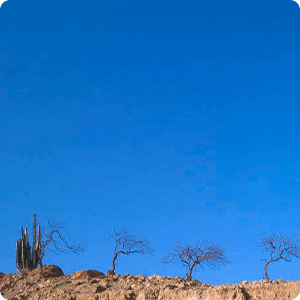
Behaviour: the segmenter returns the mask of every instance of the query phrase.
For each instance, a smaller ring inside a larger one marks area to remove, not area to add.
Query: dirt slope
[[[62,299],[69,300],[169,300],[173,299],[180,300],[294,300],[300,293],[300,281],[298,282],[280,280],[271,282],[265,280],[253,282],[245,282],[238,284],[213,286],[201,283],[195,280],[188,282],[179,277],[174,278],[155,275],[146,278],[142,275],[135,276],[127,275],[118,275],[106,276],[101,272],[93,270],[78,271],[71,275],[61,275],[64,273],[57,267],[47,265],[45,269],[43,278],[39,274],[39,269],[27,274],[10,274],[6,275],[1,272],[0,279],[0,290],[3,297],[9,300],[31,299],[36,300],[60,300]]]

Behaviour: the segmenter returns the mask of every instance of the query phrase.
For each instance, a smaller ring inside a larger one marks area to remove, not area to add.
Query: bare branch
[[[260,246],[264,252],[266,252],[270,255],[269,259],[265,259],[264,270],[266,280],[269,279],[268,275],[268,271],[267,269],[269,264],[277,261],[282,260],[289,262],[292,260],[292,257],[300,258],[300,239],[292,239],[290,236],[272,234],[271,235],[264,237],[260,240]]]
[[[181,262],[188,270],[187,276],[187,280],[191,280],[194,269],[199,266],[202,267],[217,268],[222,265],[228,262],[226,258],[225,252],[219,245],[213,244],[206,240],[200,239],[195,246],[188,244],[186,246],[182,246],[179,242],[174,246],[176,247],[172,247],[172,251],[164,258],[163,262],[172,264],[177,262]]]
[[[149,245],[149,244],[148,240],[144,238],[140,238],[136,237],[130,233],[125,229],[121,230],[117,231],[119,230],[114,229],[114,233],[110,237],[115,240],[114,254],[112,262],[112,270],[108,271],[112,274],[116,273],[115,272],[116,264],[116,258],[117,260],[119,254],[124,254],[126,255],[134,253],[139,253],[144,254],[149,253],[149,254],[153,253],[153,251]]]
[[[61,228],[63,228],[65,224],[61,222],[51,223],[48,219],[48,223],[50,228],[47,233],[43,227],[43,234],[44,238],[41,244],[41,248],[42,256],[44,258],[46,247],[50,252],[58,254],[62,253],[66,253],[69,251],[74,252],[72,253],[78,254],[84,251],[85,249],[79,244],[70,244],[67,240],[61,233]],[[50,245],[54,246],[52,247],[54,248],[50,248]]]

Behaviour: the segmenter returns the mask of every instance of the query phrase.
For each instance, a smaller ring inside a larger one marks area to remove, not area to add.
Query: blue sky
[[[162,263],[162,259],[177,241],[194,243],[202,237],[220,245],[226,250],[230,263],[219,270],[200,270],[193,275],[195,279],[212,284],[259,280],[263,277],[263,254],[258,246],[260,238],[270,233],[287,234],[293,237],[300,236],[299,215],[299,176],[300,9],[294,1],[139,1],[130,0],[93,1],[30,1],[8,0],[0,8],[0,177],[0,238],[2,242],[0,272],[15,273],[15,245],[23,225],[31,229],[33,212],[37,214],[39,225],[47,226],[47,219],[67,222],[62,232],[72,242],[83,242],[86,252],[79,255],[70,254],[57,256],[49,253],[43,262],[59,265],[67,274],[84,269],[95,269],[105,272],[110,269],[114,245],[109,236],[114,229],[126,228],[136,235],[148,237],[156,255],[134,255],[119,257],[116,271],[121,274],[184,276],[186,271],[179,265],[169,266]],[[291,263],[279,263],[269,266],[269,277],[299,280],[299,259]]]

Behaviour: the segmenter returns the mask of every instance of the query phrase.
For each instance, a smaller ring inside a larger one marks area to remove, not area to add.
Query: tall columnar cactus
[[[24,230],[22,226],[21,232],[22,238],[16,241],[16,263],[18,272],[25,273],[34,269],[37,268],[38,264],[41,264],[42,257],[41,236],[42,238],[41,231],[41,226],[38,227],[38,232],[36,232],[36,214],[34,214],[33,219],[33,242],[32,249],[29,243],[28,232],[26,227]]]

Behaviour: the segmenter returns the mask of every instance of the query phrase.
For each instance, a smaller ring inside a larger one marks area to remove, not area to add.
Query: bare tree
[[[260,247],[266,252],[270,255],[269,259],[264,259],[265,262],[264,267],[265,280],[266,279],[270,280],[268,276],[268,264],[282,260],[289,262],[292,260],[292,257],[300,258],[300,239],[293,239],[284,235],[280,235],[272,234],[265,237],[261,239],[260,243]]]
[[[150,254],[154,251],[150,248],[148,240],[144,238],[139,238],[134,236],[125,229],[117,231],[118,230],[114,230],[114,232],[111,236],[115,241],[114,256],[113,254],[112,265],[112,269],[108,271],[108,274],[115,274],[116,265],[116,261],[119,255],[120,254],[124,254],[126,255],[136,253],[142,253],[140,254],[150,253]]]
[[[225,251],[219,246],[208,241],[204,239],[200,239],[195,246],[188,244],[185,247],[178,243],[173,247],[171,252],[164,258],[164,262],[172,264],[176,262],[181,262],[184,267],[188,269],[188,273],[186,274],[186,278],[188,281],[192,280],[193,271],[199,266],[203,267],[216,268],[228,262],[225,255]]]
[[[66,238],[62,235],[61,230],[61,228],[64,228],[65,223],[61,222],[59,222],[53,223],[48,220],[48,224],[50,229],[46,232],[44,228],[43,229],[43,236],[46,237],[42,239],[41,248],[41,256],[40,265],[42,268],[42,260],[45,255],[45,251],[47,247],[49,251],[53,253],[59,254],[63,253],[72,252],[76,254],[78,254],[84,251],[85,250],[79,243],[75,244],[72,244],[68,242]]]

